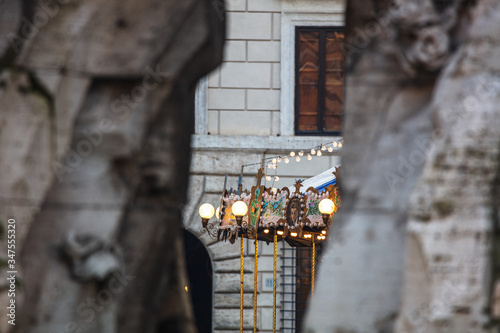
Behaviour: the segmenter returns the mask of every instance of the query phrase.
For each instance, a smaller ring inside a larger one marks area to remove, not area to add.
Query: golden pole
[[[313,234],[312,249],[312,278],[311,291],[311,295],[314,295],[315,281],[315,247],[314,236]]]
[[[254,333],[258,332],[257,331],[257,281],[258,275],[257,277],[258,267],[258,239],[256,239],[255,242],[255,250],[254,271],[254,324]]]
[[[241,245],[240,250],[241,248],[240,259],[240,333],[243,333],[243,304],[244,274],[244,239],[245,238],[241,237]]]
[[[277,234],[275,229],[274,232],[274,248],[273,269],[273,333],[276,333],[276,285],[277,265]]]

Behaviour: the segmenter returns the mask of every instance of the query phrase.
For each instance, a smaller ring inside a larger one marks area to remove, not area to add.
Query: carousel
[[[231,244],[240,242],[240,332],[243,332],[243,298],[244,238],[253,239],[255,248],[253,324],[255,333],[257,325],[257,295],[258,251],[259,241],[264,241],[268,244],[273,243],[274,247],[273,274],[273,333],[276,332],[276,302],[277,242],[284,241],[293,247],[312,247],[311,288],[311,294],[314,294],[316,245],[323,243],[328,237],[333,218],[341,203],[337,178],[338,167],[333,168],[317,176],[303,182],[299,181],[292,187],[274,188],[261,185],[262,179],[265,175],[261,166],[256,177],[256,185],[249,190],[242,190],[241,174],[237,190],[226,190],[226,183],[217,209],[209,203],[205,203],[199,207],[199,213],[202,220],[202,230],[207,232],[219,241],[226,241]],[[215,223],[208,223],[215,216]]]

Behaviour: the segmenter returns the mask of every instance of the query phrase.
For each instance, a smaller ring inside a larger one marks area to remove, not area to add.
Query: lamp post
[[[238,226],[241,226],[242,222],[243,216],[245,216],[248,210],[248,206],[242,201],[236,201],[232,206],[232,211],[235,216]]]

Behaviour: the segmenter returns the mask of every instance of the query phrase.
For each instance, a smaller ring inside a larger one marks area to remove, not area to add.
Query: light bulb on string
[[[324,151],[326,150],[326,146],[324,144],[321,146],[321,150]]]
[[[339,142],[338,147],[341,148],[342,148],[343,144],[342,142]]]
[[[315,155],[316,153],[316,151],[313,147],[311,150],[311,155]]]
[[[301,156],[303,156],[304,152],[302,151],[303,150],[299,151],[298,155]]]
[[[300,162],[300,157],[298,156],[296,156],[296,162]]]
[[[266,176],[266,180],[269,181],[271,181],[272,177],[271,179],[271,176]]]
[[[308,154],[307,157],[308,160],[312,160],[312,158],[311,154]]]
[[[338,145],[336,141],[333,141],[332,145],[334,146],[332,147],[337,147]]]
[[[273,158],[272,161],[273,164],[276,164],[277,163],[277,159],[275,158]]]
[[[328,152],[332,152],[333,151],[333,147],[329,146],[328,148]]]
[[[322,152],[319,150],[318,150],[317,154],[318,158],[320,156],[322,156]]]
[[[293,157],[295,156],[295,152],[293,150],[291,153],[290,151],[290,156]]]
[[[279,164],[282,160],[282,159],[281,156],[277,157],[277,161]]]
[[[289,158],[287,157],[286,156],[284,160],[285,164],[288,164],[289,162]]]
[[[279,181],[279,177],[277,176],[275,176],[274,179],[275,181]]]

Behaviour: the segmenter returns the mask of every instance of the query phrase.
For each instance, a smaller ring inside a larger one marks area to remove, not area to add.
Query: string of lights
[[[267,164],[267,168],[271,169],[275,169],[278,163],[285,162],[283,163],[287,164],[295,157],[295,162],[300,162],[304,154],[304,151],[310,151],[306,156],[309,161],[315,155],[319,157],[322,156],[324,151],[332,152],[336,149],[338,151],[342,149],[343,145],[343,139],[340,140],[336,140],[306,149],[302,149],[297,152],[295,151],[290,151],[290,153],[283,155],[277,155],[263,158],[262,161],[266,162],[271,161],[271,163]],[[243,164],[242,167],[246,167],[250,166],[261,165],[262,162],[255,162],[253,163]]]
[[[321,157],[327,151],[330,153],[336,150],[338,151],[342,149],[343,145],[343,139],[341,140],[336,140],[306,149],[296,150],[291,151],[287,154],[283,155],[277,155],[263,158],[260,162],[251,163],[242,165],[242,169],[248,166],[260,165],[265,166],[265,178],[266,182],[272,182],[270,187],[274,189],[274,183],[279,181],[279,177],[277,174],[278,165],[282,162],[287,164],[294,160],[299,163],[305,154],[308,161],[312,160],[313,156]],[[274,175],[271,174],[274,169]]]
[[[295,158],[295,162],[300,162],[305,153],[304,151],[309,151],[306,156],[308,160],[311,160],[314,155],[318,157],[322,156],[324,151],[333,152],[335,149],[340,150],[343,146],[343,140],[335,140],[329,144],[324,144],[307,149],[303,150],[299,150],[298,152],[292,151],[286,156],[280,156],[268,158],[273,162],[266,167],[274,169],[277,168],[277,164],[284,160],[286,164],[290,162],[290,158]]]

